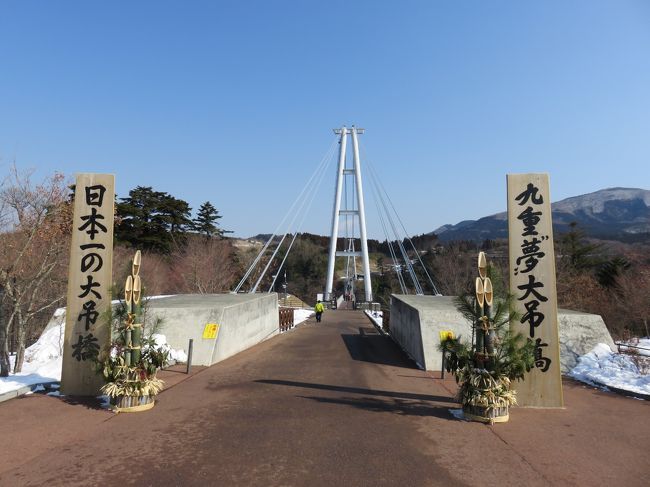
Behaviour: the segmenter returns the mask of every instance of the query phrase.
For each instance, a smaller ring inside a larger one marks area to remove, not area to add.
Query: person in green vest
[[[321,322],[321,318],[324,311],[324,306],[323,304],[319,299],[314,309],[316,314],[316,320],[319,324]]]

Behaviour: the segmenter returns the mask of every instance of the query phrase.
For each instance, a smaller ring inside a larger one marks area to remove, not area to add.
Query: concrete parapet
[[[464,337],[467,341],[471,340],[471,324],[455,309],[452,296],[435,296],[391,295],[391,313],[390,332],[391,336],[419,366],[427,370],[442,370],[442,357],[438,349],[440,331],[451,330],[457,336]],[[578,357],[590,351],[597,343],[604,343],[614,349],[614,343],[602,318],[598,315],[560,309],[558,313],[560,346],[561,373],[566,373],[576,365]]]
[[[279,319],[277,293],[269,294],[221,294],[199,295],[178,295],[149,301],[149,312],[153,318],[162,318],[161,333],[165,335],[171,348],[187,350],[189,339],[194,339],[192,364],[209,366],[261,342],[279,333]],[[203,338],[204,327],[208,324],[219,324],[218,338]]]
[[[452,301],[454,297],[440,296],[392,295],[391,299],[390,322],[390,335],[420,367],[429,370],[441,370],[441,354],[438,350],[440,331],[447,330],[453,331],[456,337],[461,336],[471,341],[471,326],[455,308]]]

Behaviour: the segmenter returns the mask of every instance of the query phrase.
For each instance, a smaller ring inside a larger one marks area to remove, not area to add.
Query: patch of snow
[[[372,311],[366,310],[365,313],[380,329],[383,329],[383,312],[381,311]]]
[[[650,395],[650,375],[644,375],[636,364],[632,355],[614,353],[608,345],[601,343],[588,353],[578,358],[578,364],[570,371],[569,376],[577,380],[596,386],[605,386],[645,395]]]
[[[305,321],[311,316],[315,314],[316,313],[312,310],[308,309],[295,309],[294,312],[294,326],[304,322]]]
[[[51,382],[60,382],[62,365],[62,357],[46,358],[47,354],[40,355],[35,352],[31,352],[39,359],[29,362],[25,361],[21,372],[17,374],[10,374],[9,377],[0,378],[0,394],[20,389],[26,386]],[[12,356],[10,361],[12,369],[16,357]],[[25,356],[37,343],[26,349]]]
[[[27,395],[30,395],[34,393],[45,391],[45,387],[41,384],[39,384],[34,388],[29,392],[25,394]]]
[[[152,337],[154,339],[156,346],[165,350],[169,352],[169,360],[174,361],[178,363],[187,363],[188,358],[186,352],[181,349],[175,349],[171,348],[167,342],[166,336],[161,334],[153,334]]]
[[[61,356],[63,351],[64,331],[65,327],[63,322],[58,326],[46,329],[36,343],[26,349],[25,354],[25,364],[30,363],[43,363]]]
[[[463,410],[459,408],[460,409],[450,409],[448,410],[452,416],[456,419],[464,421],[467,421],[464,415]]]
[[[47,396],[58,397],[64,397],[64,395],[59,391],[53,391],[48,393],[47,392]]]

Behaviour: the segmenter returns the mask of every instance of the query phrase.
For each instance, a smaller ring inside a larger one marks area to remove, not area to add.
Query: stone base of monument
[[[507,422],[509,419],[509,409],[507,406],[503,407],[489,408],[467,405],[463,405],[463,414],[466,419],[473,421],[481,422],[490,424]]]
[[[139,412],[148,410],[154,407],[155,403],[155,396],[119,396],[117,397],[111,398],[111,409],[116,412]]]

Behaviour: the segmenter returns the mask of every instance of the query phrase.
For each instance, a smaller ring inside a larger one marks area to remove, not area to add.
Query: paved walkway
[[[57,398],[34,395],[0,404],[0,486],[74,485],[319,486],[521,485],[532,486],[552,485],[629,486],[648,485],[650,436],[649,403],[586,388],[573,382],[565,382],[566,410],[513,409],[509,423],[492,426],[457,421],[448,413],[456,383],[419,370],[386,338],[378,335],[361,312],[327,310],[320,326],[312,321],[179,382],[161,394],[156,408],[146,413],[117,415]]]

